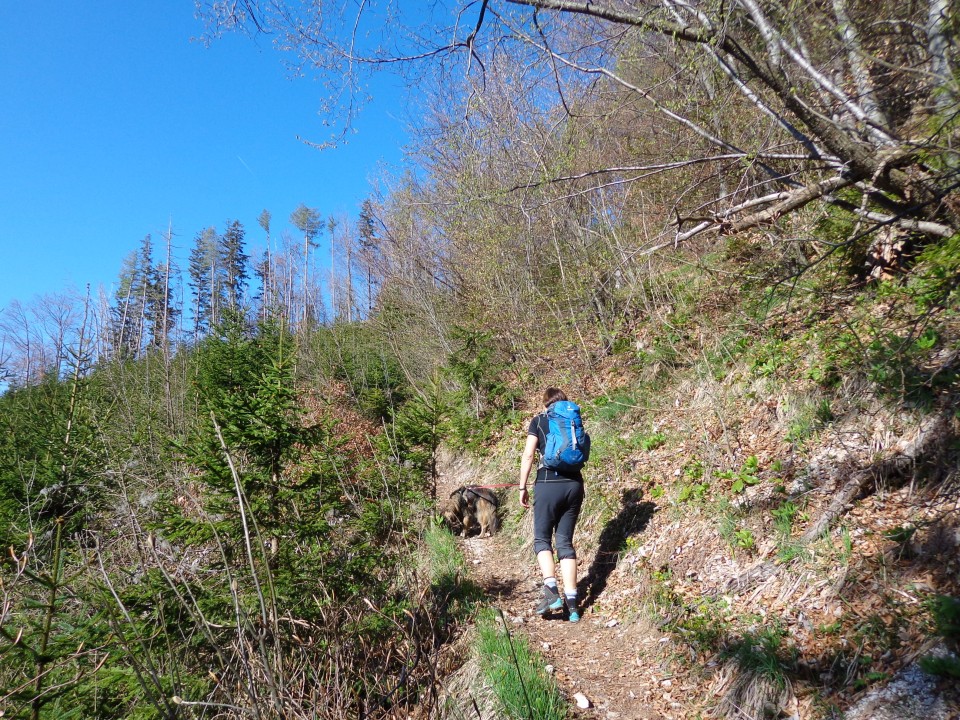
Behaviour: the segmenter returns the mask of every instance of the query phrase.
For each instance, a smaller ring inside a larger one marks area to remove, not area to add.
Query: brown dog
[[[487,488],[483,490],[478,490],[475,505],[475,512],[477,521],[480,527],[480,533],[481,537],[491,537],[493,533],[498,529],[498,516],[497,512],[498,504],[497,496]]]
[[[441,509],[441,513],[447,525],[451,532],[465,536],[467,525],[464,521],[464,516],[467,511],[467,505],[460,491],[454,491],[446,501]]]
[[[476,486],[466,486],[453,491],[441,510],[446,523],[453,533],[459,531],[462,537],[466,537],[479,525],[479,535],[489,537],[497,530],[498,522],[497,512],[498,502],[497,496],[489,489]]]

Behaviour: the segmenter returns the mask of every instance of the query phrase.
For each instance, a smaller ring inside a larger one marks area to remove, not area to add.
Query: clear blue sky
[[[197,232],[211,225],[222,231],[227,219],[238,219],[246,226],[248,247],[253,250],[264,236],[256,220],[263,208],[272,212],[274,236],[287,226],[290,213],[302,202],[325,215],[356,212],[381,161],[398,165],[405,140],[399,85],[386,76],[373,89],[375,101],[363,111],[347,146],[321,152],[298,141],[297,136],[320,142],[330,137],[317,112],[325,92],[321,85],[307,78],[292,80],[268,38],[225,37],[209,47],[190,40],[202,31],[191,0],[163,2],[140,0],[94,0],[82,3],[0,0],[0,308],[73,285],[111,288],[124,258],[149,232],[158,244],[171,221],[180,257],[184,258]]]

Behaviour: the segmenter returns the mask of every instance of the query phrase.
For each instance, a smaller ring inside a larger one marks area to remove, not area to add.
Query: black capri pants
[[[571,480],[553,480],[549,481],[536,481],[534,488],[534,550],[536,554],[554,549],[552,541],[555,535],[557,559],[576,559],[576,553],[572,542],[573,536],[584,498],[584,486],[581,481]]]

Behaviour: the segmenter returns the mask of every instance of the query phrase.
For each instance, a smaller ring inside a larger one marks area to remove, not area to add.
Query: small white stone
[[[547,674],[553,674],[555,669],[553,665],[551,664],[547,664],[544,669]]]
[[[665,688],[671,688],[672,686],[672,681],[669,679],[664,679],[661,684]]]
[[[474,565],[478,565],[481,564],[481,560],[479,559],[474,559],[473,562]]]
[[[574,699],[578,708],[585,709],[592,707],[590,701],[583,693],[574,693]]]
[[[548,642],[544,642],[543,641],[542,646],[545,651],[549,651],[551,648],[551,644]]]
[[[614,627],[618,624],[618,620],[616,619],[612,619],[606,623],[606,627],[610,628]]]

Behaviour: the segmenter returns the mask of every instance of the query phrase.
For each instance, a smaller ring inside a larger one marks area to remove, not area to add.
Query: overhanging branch
[[[724,234],[731,234],[774,222],[781,217],[813,201],[844,187],[854,184],[862,179],[852,175],[842,175],[805,186],[797,190],[772,194],[761,198],[754,198],[740,205],[728,209],[714,219],[694,218],[678,218],[676,222],[678,229],[676,242],[682,242],[704,232],[720,232]],[[752,207],[771,202],[776,203],[760,211],[746,216],[736,221],[729,221],[729,217]],[[680,233],[679,229],[683,222],[699,221],[697,225],[686,232]]]

